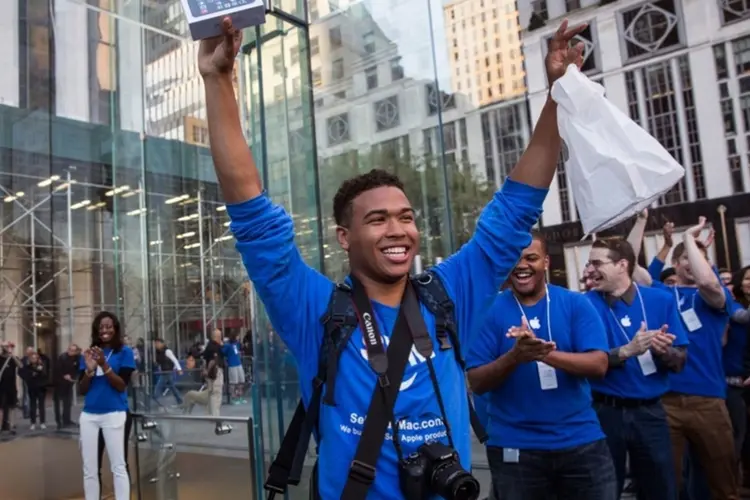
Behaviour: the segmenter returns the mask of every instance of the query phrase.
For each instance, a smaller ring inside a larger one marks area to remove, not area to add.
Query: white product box
[[[266,8],[264,0],[181,0],[183,9],[185,13],[193,40],[199,40],[219,36],[222,32],[221,23],[224,18],[228,16],[232,19],[233,26],[238,29],[259,25],[265,23],[265,12]]]

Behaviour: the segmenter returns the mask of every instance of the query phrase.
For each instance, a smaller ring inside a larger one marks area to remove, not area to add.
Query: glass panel
[[[217,494],[217,485],[221,485],[221,498],[253,498],[255,494],[255,460],[253,444],[253,423],[251,418],[236,418],[226,417],[221,420],[206,416],[159,415],[135,415],[134,432],[136,439],[135,468],[137,476],[136,490],[141,500],[186,500],[202,498],[215,498]]]

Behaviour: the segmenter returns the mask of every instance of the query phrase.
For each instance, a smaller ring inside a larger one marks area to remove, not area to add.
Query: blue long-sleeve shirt
[[[281,207],[274,205],[265,194],[245,202],[228,206],[227,211],[232,220],[230,227],[237,241],[237,246],[249,275],[274,327],[297,360],[303,399],[308,403],[312,392],[311,381],[316,374],[323,329],[319,318],[325,313],[334,283],[305,263],[294,243],[294,228],[292,219]],[[467,350],[474,324],[515,265],[522,251],[531,241],[530,230],[540,216],[543,201],[547,191],[508,180],[480,215],[474,237],[454,255],[434,268],[454,303],[461,344]],[[319,429],[319,492],[322,498],[340,498],[375,387],[376,377],[368,363],[361,331],[357,328],[342,353],[336,388],[336,407],[321,406]],[[427,440],[445,440],[446,432],[424,358],[412,350],[393,413],[399,422],[399,435],[404,455],[413,452]],[[470,430],[465,378],[451,351],[436,351],[432,357],[456,448],[463,466],[468,469],[471,463]],[[390,439],[385,440],[377,466],[377,475],[368,495],[369,499],[400,499],[396,451]],[[385,345],[389,341],[399,309],[372,301],[373,311]],[[421,308],[428,331],[435,341],[435,319],[425,306]]]

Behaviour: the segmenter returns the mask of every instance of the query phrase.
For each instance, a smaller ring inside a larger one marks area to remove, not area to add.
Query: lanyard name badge
[[[541,388],[543,390],[553,390],[558,388],[558,382],[555,368],[541,361],[536,362]],[[546,324],[548,335],[548,340],[552,342],[550,315],[550,301],[548,288],[545,285],[546,313]],[[523,308],[514,293],[513,296],[524,320],[526,320],[527,325],[531,326]]]
[[[683,312],[681,309],[680,301],[676,286],[674,292],[677,303],[677,305],[684,323],[690,332],[694,332],[702,327],[702,323],[695,310],[695,303],[697,292],[692,295],[692,300],[691,307]]]
[[[645,350],[647,351],[637,357],[641,370],[644,376],[648,376],[657,372],[657,368],[652,354],[650,350]],[[648,328],[648,321],[644,303],[641,295],[638,286],[634,284],[641,307],[643,320]],[[631,339],[623,327],[611,308],[610,307],[610,312],[615,322],[628,343],[632,340]]]
[[[102,370],[101,366],[97,365],[96,374],[96,376],[103,376],[104,374],[103,370]],[[110,358],[111,358],[113,351],[109,351],[111,352],[106,356],[106,360],[108,363]]]

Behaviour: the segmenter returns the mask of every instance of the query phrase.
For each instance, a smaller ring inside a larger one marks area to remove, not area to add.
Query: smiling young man
[[[359,466],[351,468],[368,412],[376,387],[391,387],[371,366],[365,355],[375,342],[387,346],[396,328],[402,302],[410,296],[409,270],[421,244],[414,211],[398,178],[380,169],[344,181],[333,202],[338,241],[348,255],[351,273],[348,279],[355,301],[364,289],[366,302],[362,305],[373,312],[358,315],[367,332],[357,327],[341,350],[335,387],[335,405],[321,404],[318,420],[319,465],[313,490],[326,500],[343,497],[352,500],[365,497],[346,493],[354,482],[364,486],[367,499],[400,499],[398,450],[390,438],[380,446],[376,469]],[[308,405],[313,391],[324,332],[321,318],[327,312],[335,284],[307,265],[294,244],[294,220],[266,195],[242,130],[232,83],[232,67],[242,39],[227,17],[223,24],[225,36],[200,42],[199,67],[205,83],[209,136],[216,173],[232,220],[230,225],[246,268],[274,326],[297,360],[303,399]],[[538,218],[547,189],[553,177],[560,148],[556,106],[550,98],[543,109],[528,148],[504,185],[480,215],[474,237],[457,253],[433,269],[433,276],[441,281],[452,302],[460,340],[465,343],[473,324],[530,241],[529,231]],[[400,451],[405,457],[427,442],[450,438],[463,468],[471,468],[471,442],[465,378],[451,348],[442,345],[426,357],[413,354],[408,358],[392,416],[398,421]],[[551,83],[564,74],[569,63],[581,64],[582,45],[570,49],[569,42],[583,27],[568,30],[565,22],[552,40],[545,64]],[[417,304],[423,317],[413,321],[423,323],[434,346],[436,337],[436,319],[426,306]],[[326,397],[333,382],[326,379]]]
[[[545,241],[536,233],[530,246],[525,249],[510,277],[511,287],[497,296],[478,334],[472,339],[467,360],[469,382],[474,392],[488,395],[488,458],[495,490],[502,500],[546,500],[553,492],[560,500],[612,500],[616,499],[614,470],[603,432],[592,405],[588,378],[602,377],[607,369],[607,342],[603,324],[585,295],[545,283],[549,261]]]
[[[631,472],[639,490],[639,499],[648,500],[676,499],[676,488],[668,422],[660,399],[669,389],[669,372],[680,372],[685,362],[685,347],[688,342],[673,297],[660,290],[637,286],[632,279],[636,258],[632,246],[621,237],[595,241],[590,252],[588,269],[594,288],[587,295],[606,326],[609,351],[609,366],[606,377],[592,382],[593,397],[600,422],[606,435],[616,470],[618,495],[622,493],[626,471],[626,456],[629,455]]]

